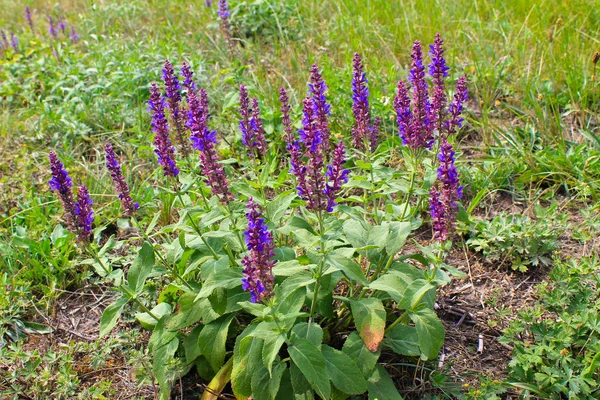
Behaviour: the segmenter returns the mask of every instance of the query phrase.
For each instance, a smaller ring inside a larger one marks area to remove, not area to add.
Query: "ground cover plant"
[[[256,398],[421,398],[594,398],[598,379],[594,349],[598,333],[590,314],[596,294],[598,162],[597,10],[585,3],[432,3],[287,2],[259,1],[182,3],[38,2],[3,4],[0,70],[1,112],[0,244],[3,294],[0,322],[0,392],[9,398],[214,398],[218,395]]]

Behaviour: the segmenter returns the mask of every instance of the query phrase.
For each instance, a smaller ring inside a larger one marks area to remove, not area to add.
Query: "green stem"
[[[209,250],[215,260],[218,260],[219,258],[217,254],[212,247],[211,247],[203,236],[201,231],[190,214],[186,210],[186,214],[191,223],[193,228],[202,241]],[[177,195],[182,206],[184,205],[183,199],[180,192],[176,191]]]
[[[322,211],[319,211],[318,214],[319,225],[320,241],[320,250],[322,254],[321,260],[319,264],[319,270],[316,278],[316,282],[312,301],[310,309],[310,313],[308,323],[308,329],[310,329],[310,325],[313,319],[317,301],[324,264],[325,252],[324,250],[325,244],[324,236],[323,219]]]
[[[397,319],[385,330],[385,334],[389,333],[394,327],[400,323],[404,323],[404,324],[408,323],[409,319],[409,313],[410,312],[406,311]]]

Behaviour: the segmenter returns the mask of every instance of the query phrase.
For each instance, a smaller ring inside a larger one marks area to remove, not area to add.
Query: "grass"
[[[261,100],[267,132],[280,129],[277,94],[281,85],[291,90],[292,105],[297,109],[304,94],[310,63],[318,62],[332,93],[333,134],[341,134],[351,129],[350,104],[351,59],[356,50],[364,56],[370,84],[374,114],[384,118],[384,129],[391,134],[396,131],[392,105],[396,81],[405,76],[410,62],[408,50],[415,39],[429,44],[438,30],[444,36],[452,79],[467,73],[470,93],[466,127],[459,139],[464,156],[459,167],[466,187],[465,206],[472,213],[496,214],[498,194],[506,193],[531,209],[561,194],[566,200],[563,209],[592,208],[600,196],[600,85],[594,75],[593,53],[600,50],[600,9],[587,1],[425,1],[343,0],[321,1],[231,1],[233,30],[238,36],[234,54],[229,54],[219,30],[215,4],[207,9],[202,2],[134,1],[22,1],[0,0],[0,29],[18,33],[21,51],[0,58],[0,266],[5,284],[29,301],[14,303],[1,314],[7,330],[14,330],[15,320],[30,320],[35,314],[34,305],[49,313],[61,293],[98,280],[78,259],[74,245],[65,240],[57,227],[59,204],[48,190],[47,151],[55,147],[72,175],[88,185],[97,206],[96,211],[107,224],[118,224],[118,205],[103,165],[102,144],[109,139],[131,167],[127,173],[134,197],[143,205],[152,203],[155,165],[146,103],[150,83],[158,79],[166,56],[178,66],[186,59],[209,93],[215,126],[233,146],[221,149],[225,156],[234,152],[241,136],[237,130],[237,87],[243,82]],[[47,16],[63,17],[81,33],[81,42],[73,45],[65,38],[51,41],[46,29]],[[30,33],[23,17],[25,4],[34,10],[35,36]],[[589,243],[599,231],[593,223],[580,232],[582,242]]]

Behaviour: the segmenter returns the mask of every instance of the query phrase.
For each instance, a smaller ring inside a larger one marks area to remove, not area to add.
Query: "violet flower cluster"
[[[331,164],[327,166],[327,171],[324,175],[325,160],[328,156],[329,140],[328,117],[330,113],[330,108],[326,101],[324,93],[327,88],[317,68],[314,64],[311,69],[311,80],[309,84],[309,93],[303,102],[303,128],[299,130],[299,140],[295,139],[293,135],[285,138],[288,140],[287,147],[290,154],[290,171],[296,176],[298,195],[307,202],[307,208],[314,211],[326,210],[331,212],[342,185],[348,178],[348,171],[344,170],[343,165],[345,161],[345,148],[342,142],[339,143],[333,153]],[[288,105],[284,103],[283,108],[287,109]]]
[[[438,185],[431,188],[430,193],[430,209],[435,240],[443,241],[447,239],[453,228],[458,210],[458,202],[462,197],[462,187],[459,182],[459,175],[455,165],[455,153],[450,143],[443,139],[438,158],[440,165],[438,169]]]
[[[294,135],[293,131],[292,122],[290,115],[291,108],[289,104],[289,98],[286,90],[282,87],[279,93],[280,95],[279,99],[281,106],[280,110],[282,114],[282,123],[284,127],[284,136],[286,143],[288,143],[287,149],[290,150],[290,146],[289,144],[294,142]]]
[[[366,146],[373,152],[377,146],[378,134],[379,127],[381,120],[377,119],[372,124],[369,102],[369,95],[368,80],[364,71],[363,63],[359,53],[355,53],[353,60],[352,98],[353,102],[353,111],[355,122],[352,129],[353,145],[358,150],[364,150]]]
[[[52,16],[48,17],[48,31],[50,35],[53,39],[57,39],[58,35],[58,31],[54,20]]]
[[[227,0],[219,0],[218,7],[218,15],[221,22],[220,26],[228,47],[231,51],[233,46],[232,39],[230,23],[229,22],[230,12]]]
[[[267,227],[257,204],[250,198],[247,204],[247,209],[248,227],[245,233],[247,246],[250,254],[245,256],[242,262],[244,268],[243,272],[242,287],[244,291],[250,291],[251,297],[251,302],[255,303],[263,300],[271,296],[273,287],[274,279],[272,270],[275,264],[274,244],[272,236]]]
[[[186,137],[185,110],[182,110],[181,103],[182,98],[181,91],[182,89],[179,81],[179,77],[176,75],[173,67],[167,58],[164,64],[164,67],[162,71],[162,77],[165,87],[165,94],[167,107],[171,120],[171,126],[175,128],[175,136],[180,148],[181,154],[185,157],[189,156],[190,151],[188,142]]]
[[[176,176],[180,173],[175,162],[175,150],[172,144],[169,134],[169,128],[165,113],[165,99],[161,96],[160,91],[157,85],[153,83],[150,90],[150,99],[148,100],[149,110],[152,115],[152,125],[155,135],[154,140],[155,152],[158,158],[159,163],[162,167],[165,176]]]
[[[29,6],[26,6],[25,13],[25,18],[32,33],[34,32],[34,25],[31,10]]]
[[[50,166],[52,177],[48,182],[50,186],[51,190],[57,191],[63,207],[66,226],[73,233],[77,235],[79,240],[84,241],[88,241],[90,237],[94,216],[92,208],[92,201],[86,186],[82,184],[79,189],[77,196],[77,201],[75,201],[72,190],[72,181],[64,167],[53,150],[51,150],[49,156]]]
[[[242,134],[242,143],[247,146],[249,155],[254,156],[258,155],[264,157],[267,149],[267,144],[264,129],[257,98],[252,98],[252,103],[251,107],[250,104],[248,92],[244,85],[240,85],[240,112],[241,118],[239,122],[239,128]]]
[[[187,100],[189,109],[188,114],[188,120],[187,124],[190,130],[190,140],[192,141],[194,149],[199,150],[200,167],[204,176],[206,177],[205,182],[211,189],[213,194],[217,196],[223,204],[227,204],[233,199],[223,166],[218,161],[216,131],[208,129],[208,120],[210,116],[208,105],[208,99],[206,91],[202,88],[198,91],[193,90],[193,83],[191,71],[188,72],[191,74],[186,77]]]
[[[113,148],[110,143],[105,143],[106,165],[111,175],[113,181],[126,216],[132,216],[139,207],[139,203],[133,202],[129,188],[123,176],[121,167],[118,162]]]

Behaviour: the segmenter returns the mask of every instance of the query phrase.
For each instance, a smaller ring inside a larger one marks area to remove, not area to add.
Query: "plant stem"
[[[310,310],[310,314],[308,322],[308,329],[310,329],[310,325],[313,319],[315,309],[319,291],[321,279],[323,271],[325,253],[324,249],[325,245],[324,235],[323,220],[323,215],[321,210],[318,213],[319,226],[320,242],[320,250],[322,254],[321,260],[319,264],[319,270],[317,274],[314,292]]]
[[[190,214],[186,211],[186,214],[191,223],[193,228],[202,241],[209,250],[215,260],[218,260],[219,258],[217,254],[212,247],[211,247],[203,236],[201,231]],[[183,199],[180,192],[177,190],[176,192],[180,202],[181,202],[182,207],[184,204]]]

